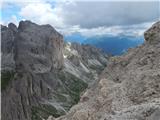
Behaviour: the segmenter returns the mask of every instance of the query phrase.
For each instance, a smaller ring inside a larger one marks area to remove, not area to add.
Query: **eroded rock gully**
[[[160,22],[157,22],[149,29],[144,33],[145,43],[142,45],[135,48],[131,49],[125,54],[121,56],[113,57],[109,59],[106,69],[102,73],[99,81],[96,86],[92,87],[85,92],[81,97],[81,101],[76,105],[65,115],[61,117],[57,118],[50,116],[47,120],[160,120]]]

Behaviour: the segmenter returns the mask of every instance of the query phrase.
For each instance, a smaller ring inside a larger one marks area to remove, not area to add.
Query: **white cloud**
[[[144,0],[140,0],[145,2],[139,2],[137,0],[132,0],[132,2],[128,1],[125,2],[120,0],[113,0],[122,2],[105,2],[110,0],[102,0],[99,3],[98,0],[91,0],[92,2],[89,2],[90,0],[88,0],[84,2],[80,2],[80,0],[27,0],[21,1],[23,0],[5,0],[4,4],[5,3],[14,4],[18,5],[22,9],[18,12],[20,16],[25,19],[30,20],[39,24],[50,24],[62,33],[66,35],[72,34],[78,32],[85,36],[103,35],[107,34],[108,35],[118,35],[122,34],[139,36],[143,34],[144,30],[148,28],[151,24],[151,22],[158,18],[159,13],[157,8],[159,7],[157,2],[147,2]],[[17,24],[17,17],[12,14],[11,20]],[[133,1],[137,1],[138,2],[133,2]],[[153,0],[148,0],[151,1]]]
[[[4,21],[0,20],[0,24],[2,25],[6,25],[4,23]]]
[[[133,36],[137,37],[139,36],[143,36],[145,30],[146,30],[154,23],[152,22],[147,22],[145,23],[139,24],[127,26],[117,26],[105,27],[89,28],[81,28],[81,27],[77,25],[78,26],[66,27],[68,28],[59,29],[59,30],[62,34],[67,35],[67,36],[75,33],[79,33],[84,36],[86,37],[97,36],[101,36],[105,35],[112,36],[124,35],[129,36]]]
[[[159,10],[159,2],[122,2],[124,1],[118,2],[102,2],[96,1],[94,2],[76,2],[73,4],[65,4],[61,6],[61,8],[63,12],[61,17],[64,19],[64,23],[66,24],[73,25],[80,25],[80,27],[87,28],[92,28],[104,26],[122,25],[126,25],[139,24],[145,22],[149,22],[158,19],[159,15],[160,15]]]
[[[63,22],[61,18],[60,16],[59,18],[59,12],[60,14],[61,10],[62,9],[56,8],[53,9],[51,5],[52,4],[46,3],[31,3],[22,8],[19,14],[24,18],[27,19],[31,20],[40,24],[50,24],[58,28],[58,27],[62,27],[63,26]]]
[[[10,22],[12,22],[16,24],[17,27],[19,23],[17,18],[14,14],[13,16],[12,14]]]
[[[7,25],[12,22],[13,23],[17,26],[18,26],[19,22],[16,16],[14,15],[11,16],[9,21],[5,21],[1,19],[0,22],[0,24],[8,26]]]

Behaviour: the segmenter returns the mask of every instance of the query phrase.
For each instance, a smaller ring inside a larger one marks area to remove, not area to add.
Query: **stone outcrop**
[[[96,82],[94,81],[98,79],[98,73],[99,75],[104,68],[105,68],[107,61],[108,56],[104,53],[101,50],[89,45],[81,45],[77,43],[66,43],[64,49],[64,56],[65,70],[78,77],[81,78],[90,85]]]
[[[57,70],[62,69],[63,65],[63,37],[57,32],[49,25],[44,25],[40,26],[29,21],[21,21],[18,28],[12,23],[8,25],[8,27],[3,26],[2,29],[2,109],[2,120],[30,120],[33,115],[32,115],[35,110],[33,110],[35,107],[45,105],[45,101],[48,101],[49,94],[51,94],[52,88],[50,90],[50,87],[53,83],[53,87],[57,86],[58,88],[58,83],[55,79],[54,74]],[[53,79],[49,78],[53,75]]]
[[[103,54],[97,49],[93,53],[92,47],[87,47],[88,54],[85,50],[83,46],[77,44],[78,48],[73,45],[68,43],[64,43],[63,36],[56,31],[52,26],[48,25],[38,25],[29,21],[20,21],[18,28],[13,24],[11,23],[7,26],[1,26],[2,34],[2,65],[1,78],[2,100],[2,120],[40,120],[47,119],[49,115],[57,117],[66,113],[71,107],[79,101],[81,93],[92,83],[97,80],[99,72],[105,67],[107,59],[107,55]],[[88,65],[88,60],[90,59],[97,61],[100,65],[97,67]],[[88,57],[83,56],[84,51]],[[94,57],[91,55],[94,54]]]
[[[39,26],[33,23],[31,23],[28,21],[21,21],[19,24],[17,37],[15,41],[16,44],[15,49],[15,55],[16,67],[19,67],[16,69],[20,70],[21,68],[25,71],[26,70],[30,72],[37,73],[45,73],[50,71],[53,69],[61,69],[63,66],[63,55],[62,57],[63,51],[63,37],[57,32],[49,25],[45,25]]]
[[[144,34],[145,39],[148,43],[152,44],[156,43],[155,44],[157,43],[157,45],[160,41],[159,37],[160,39],[160,21],[158,22],[151,27],[151,28],[147,30]]]
[[[14,56],[13,57],[14,53],[14,43],[15,35],[17,31],[17,27],[12,24],[9,24],[8,27],[1,25],[1,38],[5,40],[1,40],[1,45],[2,43],[1,49],[2,53],[1,51],[2,57],[2,67],[1,65],[2,70],[13,70],[15,69],[15,65]]]
[[[156,22],[150,29],[146,31],[144,35],[146,42],[141,46],[131,49],[125,54],[121,56],[113,57],[109,59],[106,69],[102,73],[100,77],[99,82],[86,91],[82,96],[80,101],[78,104],[71,108],[67,115],[61,117],[56,119],[50,116],[49,120],[159,120],[160,118],[160,26],[160,22]]]

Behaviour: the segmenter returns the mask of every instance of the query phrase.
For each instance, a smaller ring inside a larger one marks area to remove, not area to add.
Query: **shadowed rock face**
[[[56,81],[53,73],[63,67],[63,37],[50,26],[48,25],[44,25],[40,26],[29,21],[21,21],[18,28],[13,24],[9,24],[7,29],[4,25],[2,28],[2,69],[2,81],[4,86],[2,92],[2,120],[29,120],[32,118],[33,106],[37,106],[40,105],[45,104],[45,99],[48,100],[49,95],[51,92],[50,86],[53,84],[53,88],[58,86],[58,82]],[[41,101],[43,97],[44,101]]]
[[[160,118],[160,26],[160,22],[156,22],[150,29],[145,32],[144,36],[146,41],[143,45],[133,49],[131,49],[124,55],[117,57],[113,57],[109,59],[106,69],[102,73],[99,80],[98,84],[94,86],[89,89],[82,95],[81,100],[78,104],[71,108],[71,109],[67,115],[61,117],[56,119],[52,117],[49,117],[48,120],[159,120]]]
[[[76,104],[79,100],[80,95],[82,91],[87,88],[87,86],[97,80],[98,73],[105,67],[107,59],[107,55],[101,53],[98,49],[94,52],[92,51],[91,46],[88,50],[88,55],[86,52],[86,56],[89,56],[95,53],[94,57],[88,57],[82,56],[85,50],[82,46],[78,45],[81,49],[81,53],[78,48],[72,47],[65,47],[63,40],[63,36],[58,33],[54,28],[49,25],[38,25],[29,21],[20,21],[18,28],[13,24],[11,23],[7,26],[1,26],[2,34],[2,70],[1,74],[2,88],[2,120],[38,120],[47,119],[49,115],[56,117],[65,114],[69,110],[72,105]],[[99,66],[96,65],[94,61],[90,66],[88,62],[91,59],[98,62]]]
[[[15,68],[15,63],[13,54],[14,52],[14,43],[15,35],[17,30],[16,26],[15,26],[13,24],[10,24],[9,23],[9,27],[8,27],[1,25],[1,38],[5,40],[1,40],[1,44],[2,44],[1,48],[2,54],[2,69],[5,69],[3,68],[10,70],[16,69]],[[11,26],[13,25],[13,27],[13,28],[15,27],[15,31],[14,32],[12,28],[11,30]]]
[[[53,69],[61,69],[63,65],[63,58],[62,54],[63,48],[63,37],[57,32],[49,25],[45,25],[39,26],[33,23],[31,23],[28,21],[25,22],[21,21],[18,28],[19,31],[17,35],[17,39],[15,40],[16,46],[15,50],[16,54],[15,58],[17,70],[23,69],[24,70],[35,73],[45,73],[50,71]]]

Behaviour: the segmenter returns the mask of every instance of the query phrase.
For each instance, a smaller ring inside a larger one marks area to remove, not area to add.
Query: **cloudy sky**
[[[116,0],[101,0],[62,0],[9,0],[5,0],[1,2],[1,24],[8,24],[9,22],[13,22],[17,25],[20,20],[30,20],[39,24],[50,24],[63,34],[68,35],[76,33],[79,33],[85,36],[104,35],[108,34],[109,35],[117,35],[124,34],[138,36],[142,35],[144,31],[152,24],[156,21],[160,19],[160,4],[159,0],[127,0],[122,0],[124,1]]]

